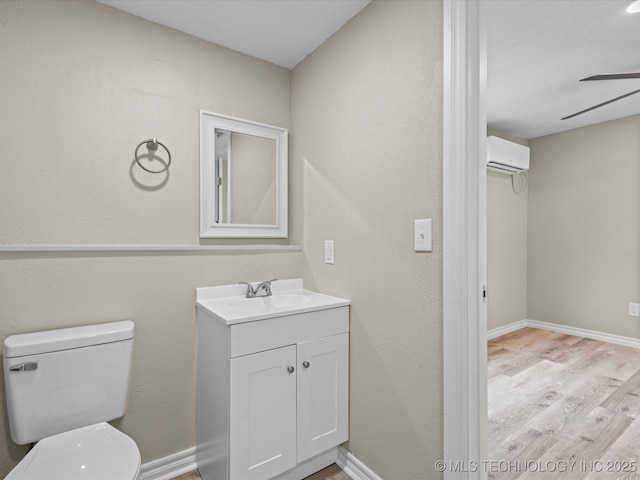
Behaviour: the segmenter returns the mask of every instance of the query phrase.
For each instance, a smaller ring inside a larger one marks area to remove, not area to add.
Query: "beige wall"
[[[638,190],[640,179],[640,115],[539,138],[530,141],[532,154],[529,193],[528,250],[528,318],[633,337],[640,337],[640,319],[628,316],[628,302],[640,302],[640,200]]]
[[[527,318],[527,237],[528,187],[518,194],[514,193],[511,176],[487,171],[487,279],[489,287],[487,329],[491,330]],[[527,146],[529,141],[496,132],[488,132],[493,135]],[[523,173],[514,178],[515,187],[519,191],[523,184]]]
[[[202,109],[290,128],[289,71],[211,44],[90,1],[0,1],[0,244],[198,244],[198,109]],[[301,277],[303,262],[302,253],[257,254],[151,253],[0,253],[0,341],[14,333],[130,318],[137,324],[129,410],[117,424],[139,444],[144,463],[194,446],[195,323],[194,318],[195,287],[251,280]],[[133,164],[133,150],[139,142],[153,136],[168,146],[174,158],[168,175],[149,175]],[[4,476],[27,450],[10,442],[2,384],[0,426],[0,476]],[[300,210],[291,219],[292,227],[301,231]]]
[[[487,330],[495,329],[527,318],[527,217],[528,189],[518,194],[514,193],[511,182],[511,176],[491,172],[487,173],[487,249],[488,307]]]
[[[442,477],[433,468],[434,461],[442,456],[442,6],[441,2],[408,1],[374,2],[292,71],[292,185],[303,185],[305,269],[304,279],[311,287],[351,299],[350,450],[384,479],[434,479]],[[413,252],[413,220],[433,218],[434,253]],[[325,239],[335,240],[335,265],[323,264],[323,247]]]

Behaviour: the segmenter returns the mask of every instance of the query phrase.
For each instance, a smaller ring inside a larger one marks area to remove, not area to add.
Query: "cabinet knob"
[[[309,368],[310,364],[308,361],[303,361],[302,365],[303,365],[304,368]]]
[[[290,374],[294,372],[295,370],[296,369],[292,366],[288,366],[290,367],[287,367],[287,370]]]

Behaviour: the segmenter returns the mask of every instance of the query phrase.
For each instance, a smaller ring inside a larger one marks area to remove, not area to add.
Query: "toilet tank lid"
[[[47,353],[126,340],[133,338],[134,328],[134,323],[128,320],[114,322],[29,333],[9,336],[4,341],[2,353],[5,358],[10,358]]]

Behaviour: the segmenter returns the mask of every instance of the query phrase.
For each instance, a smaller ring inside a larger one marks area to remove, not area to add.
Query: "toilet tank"
[[[100,422],[112,420],[123,416],[127,407],[129,379],[131,367],[134,323],[127,320],[102,324],[15,335],[5,338],[2,351],[8,415],[12,440],[18,444],[31,443],[52,435]]]

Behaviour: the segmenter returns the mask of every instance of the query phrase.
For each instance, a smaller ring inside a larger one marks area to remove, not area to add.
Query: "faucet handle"
[[[268,296],[272,295],[271,286],[271,282],[278,280],[276,279],[272,279],[270,280],[264,281],[260,283],[256,289],[256,293],[262,288],[264,291],[266,296]]]
[[[255,290],[249,282],[240,281],[239,284],[243,284],[247,285],[246,296],[246,298],[251,298],[255,297],[256,291],[257,291],[259,287],[258,286]]]

